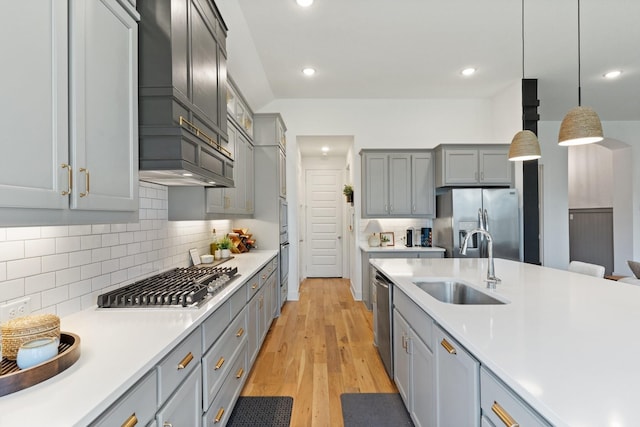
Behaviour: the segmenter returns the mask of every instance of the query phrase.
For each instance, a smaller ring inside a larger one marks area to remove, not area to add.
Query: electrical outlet
[[[30,297],[25,298],[8,303],[0,307],[0,323],[3,323],[9,320],[20,317],[30,314]]]

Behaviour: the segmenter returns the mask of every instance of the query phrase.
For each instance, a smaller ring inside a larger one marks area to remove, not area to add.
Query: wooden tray
[[[71,366],[80,358],[80,339],[78,335],[67,332],[61,332],[58,350],[58,356],[40,364],[27,369],[21,370],[14,361],[3,358],[0,363],[0,397],[34,385],[54,376]]]

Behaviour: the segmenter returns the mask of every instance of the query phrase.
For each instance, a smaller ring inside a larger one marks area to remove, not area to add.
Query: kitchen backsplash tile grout
[[[155,184],[139,182],[139,221],[135,223],[0,228],[0,304],[29,296],[32,313],[51,313],[62,316],[94,306],[98,295],[171,268],[188,266],[190,262],[189,249],[196,248],[202,253],[208,253],[212,237],[211,230],[215,227],[218,236],[231,231],[231,220],[199,221],[168,221],[168,192],[167,187]]]

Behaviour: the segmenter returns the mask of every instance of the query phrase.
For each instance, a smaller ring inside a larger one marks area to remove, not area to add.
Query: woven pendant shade
[[[532,160],[541,158],[541,152],[539,142],[536,135],[532,131],[526,130],[518,132],[514,137],[511,142],[508,156],[510,161],[521,161]]]
[[[603,140],[603,132],[601,122],[598,115],[593,109],[587,107],[578,106],[568,112],[561,123],[558,140],[559,145],[564,146],[588,144]]]

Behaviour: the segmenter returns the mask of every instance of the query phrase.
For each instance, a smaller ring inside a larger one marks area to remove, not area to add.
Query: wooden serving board
[[[34,385],[54,376],[72,366],[80,358],[80,339],[78,335],[67,332],[61,332],[59,348],[58,346],[58,356],[40,364],[24,370],[19,369],[15,361],[10,360],[3,358],[0,364],[0,397]]]

